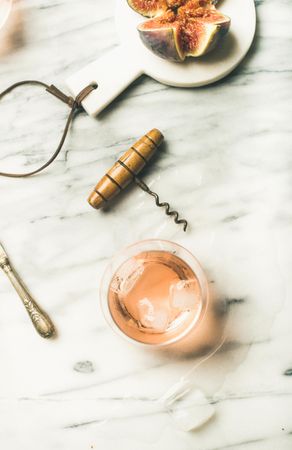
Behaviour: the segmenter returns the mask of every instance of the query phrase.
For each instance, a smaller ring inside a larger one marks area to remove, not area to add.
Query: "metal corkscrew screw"
[[[175,217],[174,218],[174,222],[177,224],[183,224],[183,230],[186,231],[188,224],[188,222],[184,219],[179,219],[179,213],[176,211],[170,209],[170,204],[167,202],[161,202],[158,194],[151,190],[140,178],[136,177],[135,178],[135,183],[144,191],[150,195],[155,198],[155,202],[158,207],[165,208],[165,211],[166,215]]]
[[[180,219],[177,211],[171,210],[169,203],[160,201],[158,194],[153,191],[137,176],[149,161],[156,151],[164,138],[162,133],[157,129],[152,129],[127,150],[97,184],[93,191],[90,195],[88,201],[93,208],[98,209],[104,207],[107,203],[124,189],[133,181],[145,192],[155,198],[155,202],[158,207],[165,208],[166,215],[173,217],[175,223],[182,226],[185,232],[189,223],[184,219]]]

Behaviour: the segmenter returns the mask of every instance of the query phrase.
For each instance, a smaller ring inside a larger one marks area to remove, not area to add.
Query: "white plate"
[[[109,53],[81,70],[67,80],[67,85],[75,97],[88,83],[93,82],[98,83],[98,89],[92,92],[83,102],[84,109],[91,115],[96,115],[112,101],[137,78],[144,73],[162,83],[173,86],[186,87],[199,87],[215,82],[229,74],[243,60],[251,45],[254,37],[256,26],[256,16],[254,0],[220,0],[218,9],[231,18],[231,27],[229,32],[214,51],[204,57],[196,58],[189,58],[183,63],[170,62],[157,57],[144,46],[140,39],[136,26],[145,19],[130,8],[125,0],[117,0],[116,11],[116,26],[121,44]]]

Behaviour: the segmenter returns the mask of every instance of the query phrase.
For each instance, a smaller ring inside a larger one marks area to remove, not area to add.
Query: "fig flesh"
[[[140,14],[146,17],[155,17],[160,15],[164,13],[168,9],[168,5],[166,0],[128,0],[128,3],[130,7]]]
[[[143,10],[143,14],[153,18],[139,25],[138,29],[141,39],[147,48],[160,57],[170,60],[179,62],[183,61],[187,56],[198,57],[203,55],[214,49],[223,36],[228,32],[230,25],[230,18],[226,16],[217,10],[213,0],[127,0],[138,13]]]

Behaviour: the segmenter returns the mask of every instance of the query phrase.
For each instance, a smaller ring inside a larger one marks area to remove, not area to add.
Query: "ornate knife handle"
[[[5,261],[0,261],[0,267],[4,270],[22,301],[26,309],[35,328],[40,335],[44,338],[48,338],[54,335],[55,331],[54,326],[47,314],[43,312],[28,292],[18,275],[15,271],[11,266],[7,258]]]

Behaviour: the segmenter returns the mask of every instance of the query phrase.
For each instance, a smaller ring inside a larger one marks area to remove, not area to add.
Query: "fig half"
[[[127,0],[130,7],[140,14],[147,17],[154,17],[158,16],[162,14],[168,9],[168,5],[166,0]]]
[[[178,62],[182,62],[187,56],[198,57],[203,55],[214,49],[223,36],[228,32],[230,25],[230,18],[221,13],[216,9],[214,0],[128,0],[132,7],[139,12],[143,9],[143,14],[153,18],[139,25],[138,30],[142,41],[151,51],[162,58]]]
[[[188,0],[127,0],[130,7],[140,14],[146,17],[156,17],[161,15],[169,9],[174,10],[187,3]],[[213,0],[216,1],[218,0]]]

